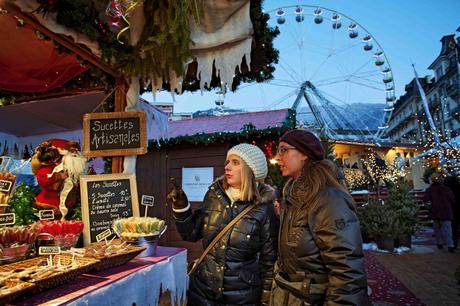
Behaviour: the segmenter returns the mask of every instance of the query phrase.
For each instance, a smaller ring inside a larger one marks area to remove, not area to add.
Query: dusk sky
[[[282,70],[297,69],[299,57],[294,55],[296,47],[302,45],[297,51],[306,56],[302,60],[302,76],[298,76],[302,81],[310,80],[317,86],[328,78],[334,80],[341,77],[337,72],[347,75],[352,71],[361,71],[355,76],[361,78],[363,71],[375,70],[365,82],[362,88],[355,83],[350,86],[350,82],[330,85],[323,88],[325,97],[330,94],[332,101],[339,104],[361,102],[384,103],[384,86],[378,68],[373,63],[373,53],[377,52],[377,42],[382,48],[391,66],[395,83],[396,98],[404,93],[404,87],[414,76],[411,64],[414,63],[420,76],[433,74],[428,67],[438,55],[441,47],[440,40],[444,35],[459,34],[456,30],[460,25],[460,0],[407,0],[403,1],[389,0],[381,1],[359,0],[288,1],[287,1],[269,0],[264,2],[264,7],[267,12],[273,11],[280,7],[285,7],[286,22],[281,29],[281,33],[274,46],[280,50],[284,69],[278,68],[276,73],[283,73]],[[249,111],[255,111],[284,108],[292,105],[296,95],[295,85],[276,81],[277,78],[287,79],[275,74],[276,86],[264,85],[242,85],[240,90],[226,95],[225,106],[232,108],[243,108]],[[203,93],[197,92],[192,94],[186,93],[175,98],[174,112],[191,112],[215,107],[215,92]],[[341,53],[338,57],[332,56],[326,63],[330,68],[315,65],[323,60],[315,58],[317,51],[329,48],[340,48],[352,43],[348,36],[348,26],[351,20],[358,24],[359,37],[353,41],[354,46],[346,53]],[[320,25],[314,24],[312,13],[317,5],[342,15],[343,26],[338,30],[332,30],[329,18],[333,12],[323,9],[324,22]],[[361,40],[365,32],[362,27],[374,38],[374,49],[367,53],[362,50],[363,44]],[[307,5],[304,12],[304,21],[300,23],[294,22],[294,15],[290,14],[298,4]],[[173,102],[170,93],[158,93],[157,102]],[[296,28],[305,36],[304,43],[300,44]],[[339,61],[340,70],[333,71]],[[368,69],[360,66],[364,63],[369,65]],[[151,95],[146,95],[147,100],[152,100]],[[286,84],[286,88],[280,88],[280,84]],[[270,22],[276,25],[275,18]],[[322,76],[315,71],[320,69]]]

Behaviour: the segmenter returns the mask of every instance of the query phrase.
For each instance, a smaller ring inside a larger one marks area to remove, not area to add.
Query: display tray
[[[98,260],[93,258],[77,257],[74,258],[74,263],[72,266],[72,256],[66,255],[53,255],[53,263],[60,263],[61,266],[66,267],[61,270],[57,270],[53,271],[53,273],[46,277],[31,280],[36,284],[39,291],[45,290],[47,289],[56,287],[71,281],[76,278],[80,275],[89,271],[95,268],[98,263]]]
[[[26,282],[20,280],[14,279],[8,279],[1,282],[3,287],[0,287],[0,305],[3,305],[12,301],[16,298],[28,292],[33,291],[36,285],[34,283]]]
[[[80,275],[89,271],[99,262],[93,258],[75,257],[73,260],[71,256],[59,254],[52,256],[53,262],[53,266],[50,266],[46,263],[49,257],[43,256],[0,266],[0,275],[7,275],[14,273],[9,279],[11,280],[24,282],[33,284],[19,294],[15,294],[14,298],[28,291],[33,290],[34,292],[41,291],[59,286],[63,284],[71,281]],[[13,299],[8,296],[4,299]]]
[[[106,243],[102,241],[97,243],[94,243],[87,247],[86,246],[85,257],[90,257],[95,258],[99,261],[94,268],[98,271],[100,271],[125,264],[131,260],[145,250],[147,248],[143,247],[135,246],[117,239],[111,242],[107,245]],[[108,253],[103,251],[108,250]]]

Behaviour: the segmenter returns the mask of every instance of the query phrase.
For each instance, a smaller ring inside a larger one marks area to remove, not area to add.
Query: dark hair
[[[312,203],[317,201],[320,195],[325,189],[327,187],[333,187],[338,189],[346,193],[348,193],[341,183],[338,181],[337,174],[337,169],[335,165],[332,161],[325,159],[318,161],[313,161],[307,158],[303,167],[302,172],[306,184],[302,186],[303,190],[307,196],[306,197],[305,202]]]

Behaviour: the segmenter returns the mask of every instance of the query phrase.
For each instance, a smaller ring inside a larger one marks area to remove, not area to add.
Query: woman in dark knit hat
[[[276,158],[283,176],[290,177],[283,190],[283,200],[280,220],[279,257],[275,267],[275,279],[272,289],[270,306],[304,305],[371,305],[367,293],[367,282],[363,264],[362,241],[359,224],[352,199],[337,179],[337,174],[330,162],[324,158],[324,150],[319,139],[308,130],[292,130],[287,132],[280,138]]]

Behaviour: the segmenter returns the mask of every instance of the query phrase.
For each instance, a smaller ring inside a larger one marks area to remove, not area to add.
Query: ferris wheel
[[[278,28],[280,32],[274,43],[275,48],[279,50],[279,61],[275,66],[274,78],[259,85],[265,99],[269,101],[269,107],[274,108],[290,103],[290,107],[296,110],[298,124],[314,129],[329,138],[340,139],[378,140],[383,136],[394,109],[395,97],[394,83],[391,66],[382,47],[366,29],[353,19],[334,10],[308,5],[289,5],[265,12],[270,15],[269,26]]]

